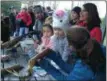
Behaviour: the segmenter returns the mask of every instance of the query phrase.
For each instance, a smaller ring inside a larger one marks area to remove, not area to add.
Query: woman
[[[85,28],[79,27],[73,27],[69,29],[67,33],[69,44],[72,45],[72,46],[75,51],[78,58],[74,63],[70,64],[65,63],[58,54],[55,53],[48,49],[44,50],[41,54],[37,55],[35,58],[36,61],[42,57],[45,57],[43,58],[38,62],[40,66],[44,69],[50,74],[57,80],[63,80],[68,81],[66,80],[81,81],[87,81],[91,80],[96,79],[95,75],[98,76],[99,79],[96,81],[102,81],[100,80],[105,81],[103,80],[101,80],[106,78],[104,76],[105,68],[106,67],[104,67],[106,63],[105,56],[104,58],[103,54],[100,44],[96,41],[91,39],[89,34],[87,30]],[[66,75],[62,74],[60,71],[52,66],[47,59],[47,58],[52,60],[66,73],[68,74]],[[100,74],[103,75],[103,78],[100,75]],[[34,61],[31,63],[35,64]],[[31,65],[32,67],[32,64]],[[99,78],[100,77],[102,78]]]
[[[78,25],[87,27],[88,31],[89,30],[91,38],[92,38],[96,39],[100,44],[102,41],[102,33],[100,27],[101,20],[100,20],[97,8],[95,4],[91,3],[87,3],[83,5],[83,7],[82,11],[80,15],[80,23],[79,21]]]

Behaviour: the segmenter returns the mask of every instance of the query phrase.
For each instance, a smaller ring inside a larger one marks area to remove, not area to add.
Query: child
[[[37,47],[36,51],[38,54],[42,52],[43,50],[44,49],[49,47],[50,45],[49,46],[50,38],[53,34],[53,30],[52,26],[48,24],[44,24],[43,27],[43,35],[41,39],[42,41],[41,45],[35,46]],[[38,68],[40,69],[40,67],[35,67],[34,66],[33,68],[34,72],[36,70],[38,70]],[[32,57],[30,60],[30,61],[34,61]],[[41,69],[42,72],[45,72],[43,71],[45,70]],[[31,67],[33,66],[31,66],[29,67],[27,68],[30,68]],[[30,65],[31,65],[31,63],[29,64]],[[36,43],[36,45],[37,45],[37,44]]]
[[[50,45],[49,46],[50,38],[53,34],[53,30],[52,26],[48,24],[44,24],[43,27],[43,35],[41,39],[42,41],[41,45],[38,46],[37,51],[39,52],[43,50],[45,48],[49,47]]]
[[[53,24],[54,34],[51,38],[50,43],[51,46],[49,47],[56,52],[59,53],[63,60],[66,61],[68,60],[69,51],[67,38],[66,37],[66,30],[69,26],[69,13],[68,15],[67,11],[63,10],[56,10],[54,14],[53,15]]]
[[[72,25],[76,25],[79,20],[81,9],[81,8],[77,6],[73,8],[71,12],[71,17],[70,24]]]

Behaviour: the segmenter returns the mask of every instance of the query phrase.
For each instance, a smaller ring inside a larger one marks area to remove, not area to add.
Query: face
[[[39,19],[41,19],[43,14],[38,12],[39,13],[35,13],[35,17]]]
[[[71,14],[71,19],[73,20],[78,19],[78,14],[74,11],[72,11]]]
[[[65,34],[63,30],[59,28],[54,28],[54,34],[58,36],[65,36]]]
[[[87,21],[88,17],[88,12],[84,9],[86,8],[83,8],[80,14],[80,20]]]
[[[43,36],[48,37],[52,36],[52,33],[51,29],[47,28],[49,27],[44,27],[43,30]]]

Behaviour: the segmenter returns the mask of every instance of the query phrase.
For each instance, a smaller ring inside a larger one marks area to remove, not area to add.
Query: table
[[[24,52],[23,47],[19,47],[17,48],[16,57],[12,57],[11,58],[8,62],[4,62],[0,63],[2,64],[1,68],[7,68],[12,66],[18,64],[22,66],[24,66],[24,67],[19,73],[20,76],[16,76],[12,74],[10,74],[3,77],[5,78],[2,78],[2,81],[8,81],[6,80],[11,81],[16,81],[14,80],[21,81],[30,81],[35,80],[33,81],[37,80],[35,81],[42,80],[53,80],[53,77],[51,75],[47,74],[46,76],[40,77],[35,77],[32,73],[32,76],[23,77],[27,74],[23,74],[26,73],[27,66],[29,58],[29,56]],[[7,52],[5,49],[3,54],[3,50],[1,50],[2,52],[2,54],[11,55],[11,56],[14,54],[10,51]]]

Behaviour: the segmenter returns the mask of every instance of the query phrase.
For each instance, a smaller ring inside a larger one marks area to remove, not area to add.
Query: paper
[[[40,67],[35,66],[33,67],[34,75],[37,76],[45,76],[47,73],[45,70]]]

